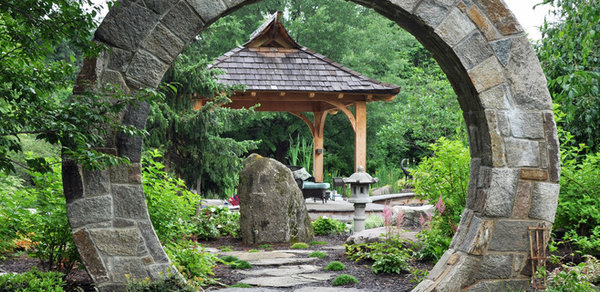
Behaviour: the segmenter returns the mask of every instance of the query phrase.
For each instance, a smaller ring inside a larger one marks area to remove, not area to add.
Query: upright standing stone
[[[244,162],[244,166],[239,178],[238,194],[240,205],[240,213],[241,235],[244,243],[248,244],[282,242],[309,241],[313,238],[313,229],[302,194],[293,178],[290,170],[278,161],[255,154],[251,154]]]

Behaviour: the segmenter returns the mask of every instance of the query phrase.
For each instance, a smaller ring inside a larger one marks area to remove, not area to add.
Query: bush
[[[184,241],[165,246],[165,250],[181,274],[193,284],[197,286],[202,286],[214,283],[214,280],[210,277],[215,275],[211,270],[216,264],[217,258],[212,254],[205,252],[204,248],[191,241]]]
[[[319,217],[318,219],[312,222],[314,230],[314,235],[323,235],[340,234],[344,232],[346,227],[344,223],[339,221],[335,219],[323,217]]]
[[[415,195],[437,203],[438,214],[429,221],[429,230],[423,230],[420,235],[424,240],[425,249],[420,252],[420,258],[438,260],[448,247],[460,221],[460,216],[465,208],[469,179],[470,155],[468,147],[464,146],[462,141],[449,140],[442,137],[429,147],[434,152],[434,156],[423,159],[419,164],[414,173]]]
[[[192,217],[195,216],[197,206],[201,200],[199,196],[187,190],[183,180],[175,178],[164,171],[164,165],[158,161],[163,156],[156,150],[152,150],[144,153],[143,160],[144,169],[142,174],[143,178],[144,191],[149,214],[156,233],[162,243],[181,239],[192,233],[193,226],[190,222]]]
[[[355,261],[366,260],[372,260],[373,262],[371,268],[374,273],[395,273],[399,274],[409,272],[410,267],[409,262],[412,259],[408,249],[404,247],[405,241],[392,238],[387,240],[384,242],[377,242],[362,244],[350,245],[346,245],[346,255],[351,259]]]
[[[20,180],[3,176],[3,184],[13,186],[6,188],[0,188],[0,252],[8,252],[17,247],[28,249],[30,255],[41,260],[43,268],[59,270],[67,275],[79,258],[72,236],[71,230],[66,213],[66,203],[63,192],[60,165],[56,163],[54,168],[49,172],[43,174],[36,172],[29,172],[32,182],[32,187],[23,187]]]
[[[226,255],[228,256],[224,256],[220,258],[223,262],[227,262],[230,263],[238,260],[238,258],[234,256],[230,255]]]
[[[41,272],[34,268],[34,269],[22,274],[8,274],[0,275],[0,291],[7,292],[36,291],[62,292],[66,284],[63,280],[64,274],[57,272]]]
[[[126,288],[125,292],[166,292],[170,291],[185,292],[195,292],[196,290],[194,287],[188,284],[180,277],[176,275],[171,274],[161,279],[152,281],[148,279],[143,280],[139,281],[135,280],[133,281],[129,281]]]
[[[383,227],[384,225],[384,217],[380,215],[368,215],[365,220],[365,229],[370,229],[374,228]]]
[[[594,285],[600,284],[600,261],[592,256],[586,256],[586,261],[577,265],[569,264],[564,264],[557,268],[549,274],[548,286],[546,290],[548,292],[594,291],[598,290]]]
[[[311,241],[310,243],[309,241],[309,245],[325,245],[329,243],[325,241]]]
[[[359,283],[359,281],[353,276],[346,274],[342,274],[338,276],[333,280],[333,286],[339,286],[355,284]]]
[[[332,271],[340,271],[346,269],[346,266],[342,263],[338,261],[331,261],[325,268],[325,270]]]
[[[307,256],[310,257],[323,258],[327,257],[327,253],[320,251],[315,251],[313,252],[312,252]]]
[[[248,261],[242,260],[236,260],[230,264],[230,268],[235,269],[251,269],[252,267],[252,266]]]
[[[200,212],[194,219],[195,228],[193,233],[198,239],[205,240],[212,240],[217,238],[220,236],[231,236],[236,237],[239,235],[240,227],[239,219],[241,215],[237,212],[232,212],[226,207],[220,207],[213,206],[202,209]]]
[[[301,242],[299,242],[294,244],[289,248],[294,249],[308,249],[309,247],[309,245],[305,243]]]

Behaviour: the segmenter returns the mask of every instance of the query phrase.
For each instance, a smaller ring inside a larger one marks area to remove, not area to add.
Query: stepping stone
[[[328,250],[332,250],[336,251],[341,250],[345,250],[345,247],[343,246],[324,246],[323,249]]]
[[[349,288],[329,287],[317,287],[307,286],[295,290],[292,292],[316,292],[314,291],[323,292],[368,292],[368,290],[359,289],[355,288]]]
[[[254,253],[239,251],[234,251],[230,252],[225,252],[220,254],[225,256],[229,255],[234,256],[241,260],[254,261],[264,259],[282,259],[291,258],[295,256],[294,254],[277,251],[259,252],[252,252]]]
[[[296,265],[292,266],[282,266],[278,268],[274,268],[255,270],[243,271],[245,270],[240,270],[239,273],[250,276],[280,276],[295,275],[300,274],[311,273],[315,271],[321,270],[321,267],[313,265]]]
[[[317,258],[312,257],[314,258],[283,258],[263,259],[248,261],[253,265],[259,266],[272,265],[296,265],[309,263],[317,260]]]
[[[309,254],[313,252],[313,250],[279,250],[277,251],[287,253],[300,254]]]
[[[256,288],[227,288],[215,290],[213,291],[228,292],[281,292],[281,290],[272,289],[259,287],[254,287]]]
[[[298,285],[306,284],[316,282],[320,282],[329,280],[335,275],[332,273],[317,273],[313,274],[305,274],[293,275],[277,277],[264,277],[248,278],[239,282],[247,284],[264,287],[292,287]]]

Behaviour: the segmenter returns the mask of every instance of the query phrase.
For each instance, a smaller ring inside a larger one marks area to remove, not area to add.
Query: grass
[[[338,261],[331,261],[325,268],[325,270],[332,271],[338,271],[345,270],[346,268],[346,266],[342,263]]]
[[[219,246],[218,249],[223,252],[226,252],[233,251],[233,247],[231,246]]]
[[[234,262],[238,260],[240,260],[236,257],[231,255],[226,255],[228,256],[224,256],[220,258],[222,261],[227,262]]]
[[[247,253],[257,253],[261,251],[256,249],[251,249],[247,251],[249,252]]]
[[[301,242],[299,242],[294,244],[289,248],[294,249],[308,249],[309,247],[309,245],[305,243]]]
[[[258,246],[259,249],[270,250],[274,249],[272,248],[274,247],[270,244],[262,244]]]
[[[311,253],[307,256],[310,258],[311,257],[323,258],[327,257],[327,253],[320,251],[315,251]]]
[[[234,284],[227,287],[234,288],[253,288],[254,286],[248,284],[242,283],[238,283]]]
[[[346,274],[341,274],[333,280],[333,286],[341,286],[355,284],[359,283],[359,282],[354,276]]]
[[[329,243],[325,241],[311,241],[310,243],[309,241],[309,245],[325,245]]]
[[[242,260],[236,260],[230,264],[230,268],[235,269],[251,269],[252,267],[252,266],[248,261]]]

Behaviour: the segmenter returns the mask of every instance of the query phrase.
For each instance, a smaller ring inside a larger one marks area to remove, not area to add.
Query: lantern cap
[[[344,182],[346,183],[353,184],[373,184],[377,182],[378,182],[378,178],[373,178],[370,174],[366,173],[364,168],[362,165],[358,167],[357,172],[356,172],[349,177],[348,178],[344,178]]]

